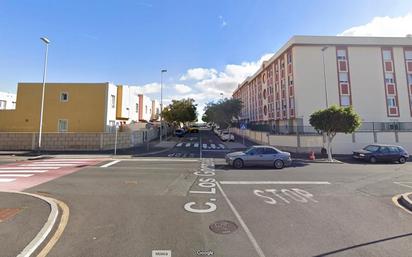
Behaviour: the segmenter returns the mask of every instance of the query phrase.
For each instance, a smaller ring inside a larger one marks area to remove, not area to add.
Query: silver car
[[[269,166],[273,167],[277,169],[281,169],[286,166],[288,166],[292,163],[291,154],[287,152],[284,152],[272,146],[264,146],[261,145],[257,146],[253,146],[248,149],[244,151],[235,152],[227,154],[225,158],[226,159],[226,163],[238,169],[242,168],[245,166]]]

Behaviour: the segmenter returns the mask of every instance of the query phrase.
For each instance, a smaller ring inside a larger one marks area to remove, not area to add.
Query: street
[[[242,142],[222,143],[212,132],[203,130],[198,134],[188,134],[171,149],[156,156],[126,159],[92,159],[79,160],[56,158],[41,161],[48,179],[43,179],[39,174],[6,182],[0,183],[1,190],[12,188],[36,194],[46,195],[64,202],[71,209],[67,227],[47,256],[135,256],[150,257],[157,249],[177,257],[204,256],[235,257],[314,256],[411,256],[412,242],[412,215],[399,207],[392,201],[392,197],[398,194],[412,191],[412,164],[380,164],[352,163],[334,164],[297,161],[290,167],[280,170],[254,167],[237,170],[227,166],[222,157]],[[6,249],[7,256],[16,256],[27,243],[27,236],[18,239],[12,244],[2,239],[7,237],[3,227],[10,231],[12,226],[16,225],[15,233],[27,233],[21,225],[21,216],[33,209],[28,208],[20,211],[15,217],[0,223],[0,249]],[[2,197],[0,201],[0,208],[9,207],[14,204]],[[4,171],[21,164],[1,164],[0,169]],[[37,167],[31,160],[20,167]],[[53,168],[58,165],[65,167],[57,175]],[[72,161],[87,165],[69,168]],[[29,185],[30,178],[35,178],[35,183]],[[38,218],[39,225],[45,218]],[[38,229],[37,225],[26,229]],[[20,208],[28,205],[22,202]],[[43,209],[40,217],[45,216]]]

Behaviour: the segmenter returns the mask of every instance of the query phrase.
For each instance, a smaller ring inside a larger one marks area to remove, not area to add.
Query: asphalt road
[[[182,145],[174,147],[168,154],[180,152],[181,156],[141,158],[120,161],[108,167],[90,166],[79,171],[29,189],[28,192],[43,192],[66,203],[70,209],[69,222],[62,236],[48,256],[152,256],[152,250],[169,250],[174,257],[206,256],[233,257],[343,256],[411,256],[412,242],[412,215],[395,205],[392,200],[393,195],[412,191],[412,164],[381,164],[373,165],[362,163],[340,164],[296,163],[291,167],[280,170],[265,168],[251,168],[236,170],[226,166],[222,158],[196,158],[200,151],[191,145],[201,141],[220,145],[219,139],[209,132],[204,131],[196,135],[187,136],[181,140]],[[228,149],[206,149],[206,155],[222,156]]]

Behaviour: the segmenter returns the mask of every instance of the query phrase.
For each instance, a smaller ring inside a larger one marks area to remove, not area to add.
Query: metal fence
[[[273,124],[253,124],[249,123],[251,124],[246,124],[247,129],[255,131],[266,132],[272,134],[277,134],[281,135],[290,134],[305,134],[310,135],[319,134],[315,128],[311,126],[286,126],[288,125],[281,126],[277,126]],[[363,122],[360,127],[356,132],[412,132],[412,122]],[[233,125],[239,128],[241,124],[235,124]]]

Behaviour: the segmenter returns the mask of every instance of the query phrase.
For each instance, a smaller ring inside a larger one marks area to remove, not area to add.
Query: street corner
[[[0,246],[2,256],[16,256],[24,250],[42,229],[47,222],[51,211],[51,208],[49,204],[43,200],[26,194],[10,192],[0,192]]]

